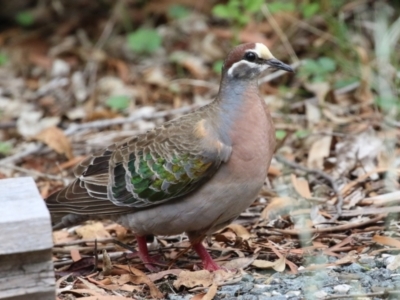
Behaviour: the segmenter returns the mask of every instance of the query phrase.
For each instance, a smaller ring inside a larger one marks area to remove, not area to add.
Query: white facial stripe
[[[233,77],[234,74],[233,73],[236,68],[240,67],[240,65],[247,65],[249,68],[254,69],[259,69],[260,71],[264,71],[269,68],[269,65],[264,64],[262,65],[244,60],[241,60],[241,61],[234,63],[229,69],[227,73],[229,77]]]
[[[270,51],[265,45],[260,43],[257,43],[256,42],[254,51],[260,58],[268,60],[269,59],[273,59],[274,57]]]
[[[233,76],[233,70],[237,67],[242,64],[246,64],[250,67],[257,67],[257,65],[258,64],[254,63],[248,61],[242,60],[240,61],[235,63],[229,68],[228,73],[229,76]]]

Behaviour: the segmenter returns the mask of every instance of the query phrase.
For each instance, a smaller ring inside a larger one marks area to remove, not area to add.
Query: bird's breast
[[[237,173],[240,168],[241,177],[245,179],[249,177],[263,181],[265,180],[267,170],[271,161],[275,146],[275,132],[271,117],[266,108],[260,100],[243,108],[243,113],[239,115],[231,130],[232,152],[231,158],[228,164],[228,168]]]

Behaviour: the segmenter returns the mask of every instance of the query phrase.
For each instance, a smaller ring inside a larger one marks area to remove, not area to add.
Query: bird
[[[221,269],[203,245],[204,238],[229,224],[255,200],[264,183],[275,148],[275,130],[269,110],[259,92],[258,79],[268,68],[294,72],[290,66],[275,58],[267,46],[261,43],[246,43],[234,47],[228,54],[223,63],[219,90],[214,100],[192,112],[164,123],[153,129],[109,146],[103,150],[84,159],[74,170],[75,180],[68,185],[45,199],[55,230],[74,225],[90,219],[110,219],[132,230],[137,238],[139,256],[146,266],[152,267],[156,260],[148,252],[146,235],[172,235],[187,233],[192,249],[199,254],[204,270],[215,271]]]

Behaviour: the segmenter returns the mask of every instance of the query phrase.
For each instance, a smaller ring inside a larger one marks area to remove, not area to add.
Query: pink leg
[[[192,246],[201,259],[203,264],[204,269],[211,271],[215,271],[221,269],[221,267],[215,262],[214,261],[203,245],[202,242],[197,242],[199,243],[193,243]]]
[[[145,266],[148,270],[152,272],[156,272],[160,270],[152,264],[156,263],[156,262],[149,254],[147,246],[146,237],[144,236],[136,236],[137,242],[138,244],[139,256],[145,265]]]

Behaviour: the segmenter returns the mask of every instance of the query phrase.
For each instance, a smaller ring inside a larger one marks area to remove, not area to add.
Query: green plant
[[[275,131],[275,136],[277,140],[282,140],[286,137],[287,133],[285,130],[281,130],[279,129]]]
[[[184,6],[176,4],[169,6],[167,13],[170,18],[175,19],[181,19],[187,17],[190,13],[190,11]]]
[[[161,46],[162,41],[161,37],[155,29],[142,28],[128,34],[127,39],[128,47],[133,51],[139,53],[152,53],[158,50]]]
[[[245,26],[260,9],[264,2],[264,0],[230,0],[225,4],[219,4],[213,7],[212,12],[216,17],[227,20],[233,22],[236,26],[240,27]]]
[[[267,5],[269,10],[271,14],[274,14],[280,12],[292,12],[296,10],[296,7],[294,2],[289,2],[275,1],[277,2],[269,3]]]
[[[11,143],[7,142],[0,142],[0,154],[5,155],[6,155],[10,154],[12,150],[12,146]]]
[[[107,106],[114,110],[123,110],[129,107],[130,99],[128,96],[122,95],[115,95],[117,96],[112,96],[107,99],[105,103]]]
[[[217,74],[221,74],[223,64],[223,60],[219,60],[215,61],[212,68],[215,73]]]
[[[301,11],[305,19],[308,19],[312,17],[318,13],[319,11],[320,13],[320,4],[318,3],[302,3],[301,6]]]
[[[336,63],[333,59],[326,57],[322,57],[315,60],[306,60],[304,64],[300,69],[299,73],[303,78],[308,79],[314,82],[323,82],[328,80],[330,74],[336,70]]]
[[[5,65],[8,61],[8,55],[7,57],[4,53],[0,53],[0,66]]]
[[[15,19],[17,23],[23,26],[29,26],[33,24],[35,20],[34,19],[34,15],[29,11],[22,11],[18,13],[17,14],[15,18]]]

